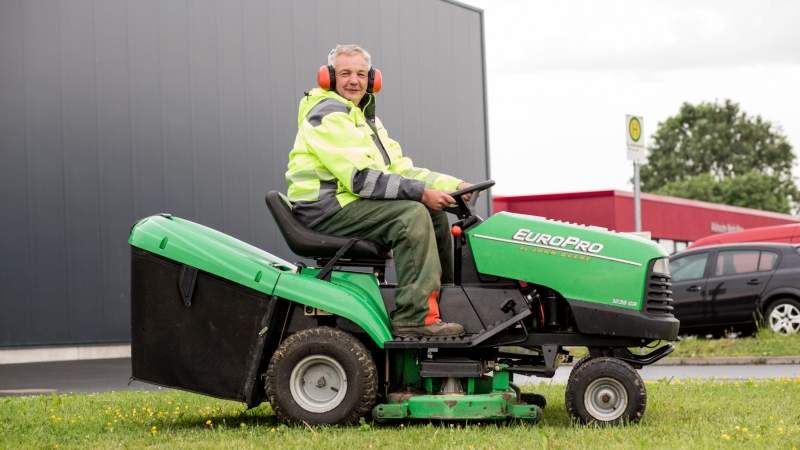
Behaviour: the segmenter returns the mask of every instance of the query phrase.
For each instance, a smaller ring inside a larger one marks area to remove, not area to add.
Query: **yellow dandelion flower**
[[[747,433],[748,432],[748,428],[746,427],[742,427],[741,431],[744,433]]]
[[[721,437],[721,439],[727,441],[731,440],[731,436],[727,434],[722,434]]]
[[[778,427],[777,428],[778,433],[784,433],[784,428],[780,426]]]
[[[272,427],[274,428],[270,428],[272,429],[270,430],[272,433],[276,432],[276,428]]]

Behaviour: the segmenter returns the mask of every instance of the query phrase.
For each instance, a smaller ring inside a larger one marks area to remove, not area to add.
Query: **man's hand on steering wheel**
[[[445,207],[444,210],[457,216],[462,220],[473,215],[471,208],[477,199],[479,192],[489,189],[496,183],[492,180],[487,180],[474,184],[463,182],[459,184],[459,189],[449,194],[456,201],[456,205]]]
[[[473,184],[468,182],[464,181],[457,186],[457,190],[462,190],[467,188]],[[469,203],[475,193],[473,192],[469,192],[471,193],[463,194],[462,197],[466,203]]]
[[[451,193],[439,190],[429,189],[424,190],[421,200],[429,209],[437,211],[443,210],[461,217],[466,217],[471,215],[469,201],[477,198],[477,194],[482,191],[490,188],[496,183],[492,180],[488,180],[475,184],[462,182],[458,185],[459,189]]]
[[[444,208],[452,206],[456,203],[454,198],[447,192],[441,190],[429,189],[425,189],[422,195],[421,202],[430,209],[436,211],[442,210]]]

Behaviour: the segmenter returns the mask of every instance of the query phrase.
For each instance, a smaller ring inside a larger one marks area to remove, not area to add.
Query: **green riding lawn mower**
[[[132,379],[243,402],[252,408],[267,400],[280,420],[292,423],[323,424],[351,424],[365,417],[377,420],[540,420],[546,399],[536,394],[524,393],[513,383],[513,374],[552,378],[560,364],[573,360],[566,347],[587,347],[588,354],[574,364],[566,388],[565,404],[570,416],[582,423],[638,422],[646,406],[645,385],[636,370],[669,354],[673,346],[659,341],[676,340],[679,324],[673,315],[667,254],[652,241],[599,228],[503,212],[483,220],[462,196],[487,189],[495,183],[488,180],[452,194],[458,203],[447,210],[457,216],[452,228],[455,265],[454,283],[441,286],[439,306],[443,321],[461,323],[467,332],[461,337],[393,338],[388,311],[393,311],[395,286],[383,277],[391,252],[374,242],[319,234],[296,221],[284,196],[274,191],[267,194],[266,203],[292,252],[317,264],[291,263],[220,232],[166,213],[147,217],[134,225],[129,238],[132,254]]]

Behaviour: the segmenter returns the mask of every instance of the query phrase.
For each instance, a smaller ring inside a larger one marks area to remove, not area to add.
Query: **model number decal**
[[[620,299],[618,298],[613,298],[612,300],[612,304],[617,305],[631,307],[635,307],[639,305],[636,301]]]
[[[519,241],[532,243],[554,248],[572,249],[576,251],[597,254],[603,250],[603,244],[586,241],[574,236],[568,236],[552,235],[544,233],[534,233],[530,230],[522,228],[515,232],[512,239]]]

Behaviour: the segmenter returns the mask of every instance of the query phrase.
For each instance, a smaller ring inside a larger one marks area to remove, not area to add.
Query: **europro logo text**
[[[568,236],[552,235],[544,233],[535,233],[527,229],[521,228],[514,233],[512,239],[517,241],[530,243],[553,248],[567,249],[582,252],[596,254],[602,251],[603,244],[586,241],[574,236]]]

